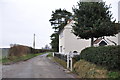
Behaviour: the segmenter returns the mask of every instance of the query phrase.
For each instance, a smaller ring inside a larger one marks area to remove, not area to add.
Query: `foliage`
[[[82,59],[80,60],[74,64],[73,68],[75,73],[77,74],[79,78],[89,78],[93,79],[94,78],[98,78],[96,79],[100,78],[102,79],[103,78],[108,78],[107,74],[108,70],[107,72],[106,68],[99,66],[96,65],[92,63]]]
[[[57,9],[54,11],[52,11],[51,19],[49,20],[52,26],[55,26],[52,28],[56,30],[57,28],[58,31],[62,29],[64,26],[65,25],[67,24],[68,18],[69,20],[72,15],[73,14],[64,9],[63,10],[61,9]]]
[[[51,36],[51,41],[52,39],[51,44],[52,48],[54,52],[58,52],[59,50],[59,31],[61,31],[67,23],[68,19],[70,19],[70,18],[72,15],[73,14],[64,9],[63,10],[61,9],[57,9],[54,11],[52,11],[51,19],[49,20],[51,24],[51,26],[54,26],[51,28],[55,29],[55,31]]]
[[[83,59],[81,59],[75,63],[73,67],[75,73],[77,74],[79,78],[108,78],[108,80],[110,79],[113,80],[115,78],[115,80],[116,80],[116,78],[120,78],[120,72],[118,71],[111,71],[113,70],[108,71],[106,67],[98,65],[95,64],[90,62]]]
[[[83,50],[82,51],[80,55],[80,59],[84,59],[85,60],[96,64],[99,65],[107,67],[108,70],[120,70],[120,66],[119,68],[120,64],[119,66],[120,62],[120,58],[119,60],[120,56],[120,52],[119,49],[120,51],[120,46],[102,46],[100,47],[90,47]]]
[[[23,56],[26,55],[31,53],[29,52],[31,52],[29,47],[21,45],[16,45],[12,46],[9,50],[9,54],[8,57],[12,59],[14,56],[21,57],[19,56]]]
[[[33,54],[34,52],[34,54],[38,53],[51,52],[53,50],[43,49],[33,49],[32,47],[31,53]]]
[[[108,76],[111,78],[120,78],[120,72],[116,72],[110,71],[109,73],[108,71]]]
[[[42,49],[34,49],[31,47],[20,45],[16,45],[12,46],[9,50],[9,53],[8,58],[10,59],[14,59],[14,57],[19,57],[24,56],[29,54],[33,54],[46,52],[50,52],[52,50]]]
[[[80,60],[80,55],[76,55],[72,58],[73,60],[73,64]]]
[[[50,53],[46,56],[48,57],[52,57],[52,53]]]
[[[105,2],[78,2],[78,9],[77,7],[73,7],[74,15],[75,25],[73,27],[73,33],[77,36],[83,39],[87,39],[91,38],[91,41],[92,44],[90,45],[93,45],[93,41],[92,37],[93,39],[94,37],[97,38],[105,36],[113,36],[118,33],[118,31],[116,27],[115,26],[115,20],[113,21],[111,21],[112,17],[113,19],[112,14],[110,10],[109,12],[110,6],[105,5]]]
[[[118,32],[120,32],[120,23],[118,22],[119,23],[115,23],[115,27]]]
[[[59,50],[59,34],[58,33],[54,33],[50,36],[51,38],[51,43],[50,43],[52,47],[52,49],[54,52],[58,52]]]

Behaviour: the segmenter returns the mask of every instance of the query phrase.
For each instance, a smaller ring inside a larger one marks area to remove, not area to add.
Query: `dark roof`
[[[100,43],[99,42],[103,39],[101,38],[97,39],[94,41],[94,44]]]
[[[96,44],[103,40],[107,43],[109,42],[103,38],[97,38],[94,42],[94,44]]]

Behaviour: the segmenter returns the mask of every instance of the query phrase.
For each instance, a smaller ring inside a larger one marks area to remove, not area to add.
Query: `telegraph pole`
[[[35,33],[34,35],[33,38],[34,36],[33,43],[33,47],[35,50]]]

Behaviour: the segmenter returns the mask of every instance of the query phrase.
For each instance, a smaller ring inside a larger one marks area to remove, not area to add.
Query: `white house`
[[[71,20],[69,20],[67,25],[60,31],[59,36],[59,53],[67,53],[77,51],[78,52],[82,52],[80,51],[86,48],[86,47],[90,47],[91,43],[91,40],[90,39],[86,40],[85,39],[81,39],[75,36],[72,32],[72,25],[75,25],[73,23],[75,22]],[[100,46],[101,44],[104,45],[113,45],[117,44],[118,46],[118,35],[114,36],[116,37],[105,37],[104,39],[100,39],[100,38],[95,40],[94,42],[94,46]]]
[[[82,39],[78,39],[72,32],[72,26],[74,22],[75,21],[69,20],[68,23],[64,28],[64,30],[63,28],[59,34],[59,52],[62,53],[69,53],[71,51],[72,52],[76,51],[79,52],[83,49],[90,46],[90,41],[88,40]]]
[[[120,0],[118,3],[118,21],[120,24]],[[120,32],[118,35],[118,43],[120,46]]]
[[[118,41],[117,36],[115,37],[109,37],[101,38],[101,37],[97,39],[94,41],[94,45],[95,47],[99,46],[103,46],[114,45],[118,45]]]

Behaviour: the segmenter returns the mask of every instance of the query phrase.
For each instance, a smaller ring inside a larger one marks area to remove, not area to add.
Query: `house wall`
[[[59,35],[59,52],[61,52],[60,47],[61,46],[63,46],[62,51],[62,53],[69,53],[70,51],[74,52],[73,51],[81,52],[81,50],[83,50],[85,48],[90,46],[90,40],[81,39],[77,39],[77,38],[72,32],[72,25],[71,27],[72,23],[72,22],[68,24],[64,27],[63,33],[61,30],[60,36],[62,33],[63,35],[63,36],[61,39]]]
[[[73,34],[71,30],[73,29],[71,28],[72,29],[68,28],[66,29],[65,30],[65,37],[66,35],[65,40],[65,53],[67,53],[71,51],[73,52],[74,51],[81,52],[81,50],[83,50],[85,48],[90,46],[90,40],[81,39],[77,39],[77,37]]]
[[[120,24],[120,0],[118,3],[118,21]],[[120,45],[120,32],[118,35],[118,45]]]
[[[118,45],[120,45],[120,32],[118,35]]]
[[[65,52],[64,51],[64,46],[65,48],[64,43],[64,39],[65,35],[64,37],[65,34],[64,29],[60,32],[59,37],[59,53]],[[62,47],[62,52],[61,49],[61,45]]]
[[[104,38],[108,41],[109,44],[107,45],[115,45],[113,43],[107,40],[107,38],[111,40],[112,41],[114,41],[118,46],[118,34],[114,35],[116,36],[108,36]]]
[[[118,21],[120,21],[120,0],[118,3]]]

